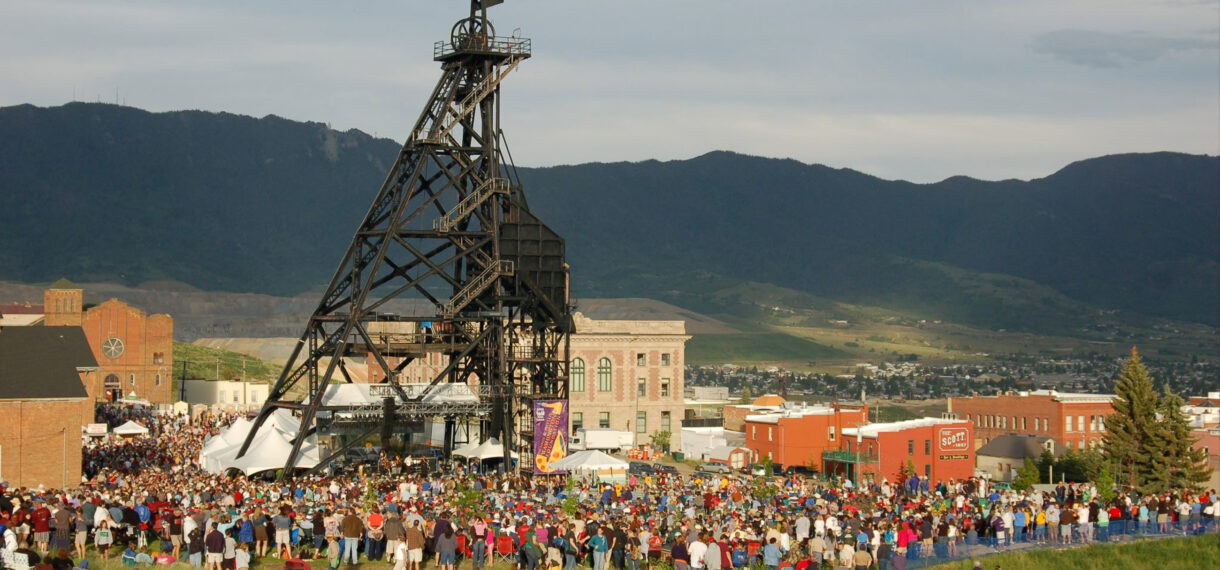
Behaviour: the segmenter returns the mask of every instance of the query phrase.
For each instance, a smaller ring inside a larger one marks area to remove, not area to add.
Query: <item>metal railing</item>
[[[439,59],[458,53],[474,53],[512,55],[529,56],[532,51],[532,40],[527,38],[495,36],[490,38],[483,35],[461,35],[454,41],[437,41],[434,45],[434,59]]]
[[[865,454],[848,451],[823,451],[823,461],[834,461],[844,463],[860,464],[865,463],[879,463],[879,457],[874,454]]]

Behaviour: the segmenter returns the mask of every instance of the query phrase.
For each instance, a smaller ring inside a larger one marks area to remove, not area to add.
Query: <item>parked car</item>
[[[807,477],[812,477],[817,476],[817,472],[810,467],[803,465],[789,465],[784,467],[783,473],[787,475],[801,475]]]
[[[766,474],[766,470],[764,465],[760,464],[754,464],[741,468],[742,474],[749,474],[755,476],[762,476]]]
[[[677,470],[672,466],[659,463],[653,463],[652,466],[654,472],[659,473],[676,474]]]
[[[697,470],[699,470],[711,473],[726,474],[732,472],[728,465],[722,463],[708,462],[700,465]]]
[[[645,475],[655,473],[652,465],[648,463],[640,461],[631,461],[629,463],[628,472],[637,475]]]
[[[698,470],[693,473],[692,477],[696,479],[701,479],[703,480],[710,479],[714,476],[712,474],[706,471]]]

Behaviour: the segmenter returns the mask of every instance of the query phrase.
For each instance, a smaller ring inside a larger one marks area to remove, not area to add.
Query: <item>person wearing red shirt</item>
[[[31,521],[33,526],[35,541],[39,550],[45,555],[49,553],[50,524],[51,514],[50,510],[45,506],[45,502],[37,499],[36,506],[31,515]]]

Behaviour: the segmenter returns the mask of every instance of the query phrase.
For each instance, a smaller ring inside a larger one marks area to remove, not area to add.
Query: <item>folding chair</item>
[[[512,565],[516,565],[516,549],[512,536],[505,535],[496,537],[495,548],[495,552],[497,559]]]

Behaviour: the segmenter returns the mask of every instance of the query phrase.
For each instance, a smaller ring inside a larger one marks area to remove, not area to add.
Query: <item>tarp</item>
[[[143,426],[133,421],[129,421],[117,427],[113,431],[114,434],[123,436],[130,435],[147,435],[149,430]]]
[[[283,468],[293,445],[291,438],[277,429],[261,429],[248,450],[242,457],[231,461],[223,470],[236,469],[248,475]],[[311,436],[303,442],[296,461],[296,468],[312,468],[319,463],[319,453],[316,437]],[[235,447],[240,450],[240,443]]]
[[[498,439],[493,437],[483,442],[471,449],[465,450],[460,455],[473,459],[487,460],[489,459],[502,458],[504,450]],[[512,452],[511,457],[515,459],[519,457],[516,452]],[[458,449],[452,453],[458,454]]]
[[[456,448],[452,452],[451,454],[466,457],[468,457],[470,452],[471,452],[477,448],[479,444],[478,442],[469,442],[465,444]]]

